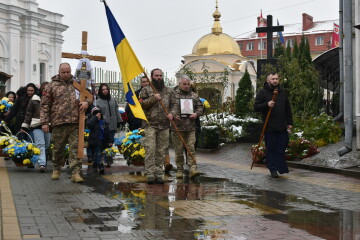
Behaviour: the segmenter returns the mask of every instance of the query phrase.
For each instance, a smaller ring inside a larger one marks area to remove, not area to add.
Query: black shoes
[[[146,178],[147,184],[154,184],[155,182],[155,180],[153,176],[147,176]]]
[[[160,177],[156,177],[156,183],[159,184],[164,184],[164,181],[162,176],[158,176]]]
[[[164,184],[164,180],[162,176],[157,177],[155,178],[152,176],[147,176],[146,178],[147,184],[155,184],[153,183],[160,184]]]
[[[173,165],[172,164],[168,164],[166,165],[165,166],[165,173],[169,173],[173,168]]]
[[[277,172],[278,171],[271,171],[271,176],[274,178],[278,178],[279,176]]]

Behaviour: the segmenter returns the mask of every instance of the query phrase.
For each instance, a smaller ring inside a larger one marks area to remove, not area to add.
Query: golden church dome
[[[197,41],[193,48],[192,53],[192,54],[197,55],[204,55],[225,54],[232,54],[241,55],[240,49],[237,43],[233,38],[228,35],[223,33],[217,34],[216,34],[211,33],[204,36]]]
[[[236,41],[230,36],[224,33],[222,33],[222,29],[220,23],[220,19],[221,15],[218,10],[218,6],[216,2],[216,9],[213,14],[214,20],[214,24],[212,28],[212,32],[200,38],[193,47],[192,54],[197,55],[203,55],[226,54],[235,54],[241,56],[241,52],[239,47]]]

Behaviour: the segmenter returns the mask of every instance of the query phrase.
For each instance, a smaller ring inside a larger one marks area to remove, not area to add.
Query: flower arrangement
[[[6,97],[3,97],[0,102],[0,113],[7,112],[13,105],[13,103],[8,101],[10,100]]]
[[[265,147],[264,142],[261,142],[260,147],[258,144],[254,145],[252,145],[251,149],[251,153],[253,161],[256,163],[262,163],[264,161],[265,157]]]
[[[115,147],[110,147],[103,150],[105,151],[101,152],[106,156],[104,157],[113,157],[117,154],[115,153],[119,153],[119,150]]]
[[[286,155],[286,159],[289,160],[303,159],[311,156],[319,152],[318,148],[314,143],[310,141],[300,137],[301,138],[290,139],[288,146],[285,153]]]
[[[122,142],[125,138],[125,136],[123,136],[119,138],[115,138],[114,141],[114,145],[119,146],[123,145],[122,144]]]
[[[38,160],[40,153],[40,149],[34,146],[36,145],[33,144],[28,142],[22,141],[18,141],[14,143],[3,149],[3,153],[5,153],[9,155],[15,163],[16,164],[20,164],[24,165],[35,164]]]
[[[0,148],[2,148],[2,149],[12,144],[16,143],[17,138],[14,136],[1,136],[0,139]]]
[[[127,161],[128,165],[132,164],[135,165],[144,165],[145,154],[145,150],[140,141],[144,135],[144,131],[145,130],[141,129],[139,130],[135,130],[131,132],[126,133],[125,137],[122,141],[120,153],[122,153],[124,157]]]
[[[301,138],[291,138],[285,153],[286,160],[292,160],[303,159],[309,157],[318,153],[319,152],[318,148],[314,143],[310,141],[300,137]],[[264,144],[263,142],[258,149],[258,145],[253,145],[251,148],[251,154],[254,161],[254,162],[258,163],[262,163],[266,157],[266,148]]]

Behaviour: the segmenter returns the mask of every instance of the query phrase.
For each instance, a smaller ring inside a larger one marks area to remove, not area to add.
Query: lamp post
[[[12,77],[13,76],[8,74],[4,72],[2,72],[0,70],[0,99],[4,97],[5,96],[6,88],[6,81]]]

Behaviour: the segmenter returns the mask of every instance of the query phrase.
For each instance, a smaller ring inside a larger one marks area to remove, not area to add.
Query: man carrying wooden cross
[[[74,85],[74,80],[71,71],[71,66],[67,63],[62,63],[59,67],[59,74],[52,77],[52,81],[46,86],[46,94],[41,101],[40,116],[43,131],[47,133],[51,127],[52,133],[52,141],[54,145],[53,151],[54,155],[53,160],[53,172],[51,178],[53,180],[58,180],[60,176],[65,146],[69,143],[70,152],[69,153],[70,166],[72,170],[72,174],[71,181],[78,183],[85,181],[80,175],[80,172],[82,165],[81,159],[77,157],[78,151],[79,119],[79,115],[85,112],[87,108],[91,105],[93,100],[90,95],[82,101],[78,99]]]

